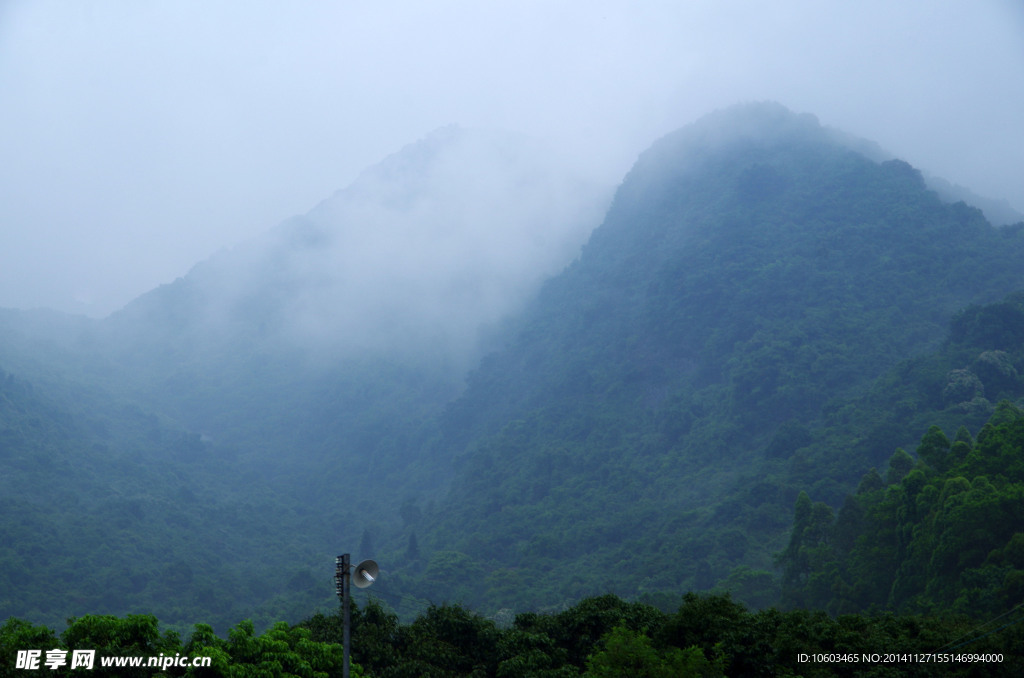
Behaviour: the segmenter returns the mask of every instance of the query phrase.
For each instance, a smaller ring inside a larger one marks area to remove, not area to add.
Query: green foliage
[[[997,616],[1017,605],[1024,575],[1018,556],[1024,522],[1024,411],[1003,401],[972,445],[970,433],[960,429],[952,445],[939,427],[930,426],[917,450],[921,460],[916,468],[889,476],[894,481],[882,487],[875,482],[848,499],[835,522],[822,511],[820,524],[812,524],[809,498],[802,493],[796,507],[790,545],[778,558],[784,568],[783,597],[787,605],[818,607],[836,612],[876,609],[933,612],[952,610],[976,616]],[[904,468],[905,460],[898,454],[893,457]]]
[[[257,635],[252,622],[247,620],[230,629],[227,640],[219,638],[208,624],[196,624],[189,640],[183,645],[175,632],[160,633],[157,619],[149,615],[131,615],[121,618],[111,616],[89,615],[72,621],[58,639],[50,629],[31,625],[17,619],[9,619],[0,630],[0,655],[3,659],[0,675],[34,675],[34,672],[12,671],[18,650],[95,650],[94,665],[89,674],[99,676],[193,676],[199,678],[319,678],[340,675],[343,662],[342,645],[313,640],[310,629],[278,622],[264,633]],[[104,666],[104,658],[143,658],[140,666]],[[69,662],[55,671],[42,667],[48,675],[79,675],[84,668],[71,669]],[[363,676],[362,668],[354,662],[350,667],[352,676]],[[209,665],[194,666],[190,663],[197,658],[209,658]],[[150,658],[156,658],[158,670],[147,665]]]
[[[933,425],[922,439],[917,449],[917,456],[932,468],[939,471],[945,471],[951,466],[951,462],[947,459],[951,443],[939,427]]]
[[[899,482],[914,468],[914,459],[901,448],[897,448],[888,462],[888,470],[886,480],[886,484],[894,484]],[[958,442],[961,442],[958,438]]]
[[[546,636],[552,639],[556,645],[566,651],[565,662],[582,670],[585,666],[586,659],[593,653],[601,638],[620,625],[635,631],[656,629],[663,623],[664,614],[654,608],[640,603],[628,603],[612,595],[584,599],[571,608],[553,615],[522,614],[516,617],[515,628],[530,633]]]
[[[593,678],[617,678],[623,676],[635,676],[645,678],[670,678],[693,677],[712,678],[723,676],[721,668],[707,659],[699,648],[691,647],[684,650],[672,647],[660,653],[653,648],[649,637],[624,627],[617,627],[605,636],[602,649],[587,659],[587,671],[582,675]]]
[[[353,614],[353,652],[370,676],[475,676],[555,678],[578,676],[743,676],[978,675],[973,665],[860,664],[830,664],[800,661],[799,654],[874,654],[883,646],[887,652],[914,653],[945,651],[957,643],[966,643],[962,651],[1004,653],[1004,663],[996,667],[999,675],[1013,675],[1024,666],[1019,649],[1024,648],[1024,632],[1014,624],[978,640],[969,619],[944,617],[846,615],[838,618],[804,610],[784,612],[771,607],[754,613],[727,596],[687,594],[674,612],[668,613],[612,596],[591,597],[557,613],[520,613],[509,628],[502,628],[460,607],[432,607],[407,626],[400,623],[375,602]],[[302,625],[309,628],[336,629],[336,618],[317,615]]]
[[[1024,292],[1009,297],[1001,303],[982,306],[972,305],[957,313],[953,319],[950,328],[952,342],[982,347],[989,350],[1009,349],[1019,347],[1020,338],[1024,333]],[[993,361],[998,363],[998,357]],[[1003,372],[1005,368],[997,371]]]
[[[67,629],[61,634],[62,647],[73,649],[95,649],[98,656],[112,656],[125,655],[151,657],[163,655],[172,657],[180,646],[180,639],[175,632],[160,633],[157,618],[151,615],[129,615],[123,618],[106,615],[87,615],[80,618],[69,620]],[[146,670],[127,670],[123,675],[147,676],[151,673]]]
[[[639,158],[580,257],[489,338],[494,352],[469,373],[440,359],[449,347],[421,346],[406,355],[373,349],[341,358],[297,350],[281,339],[290,280],[271,264],[241,305],[206,314],[220,271],[206,264],[103,321],[0,310],[0,364],[0,427],[0,458],[4,482],[0,528],[0,618],[15,616],[59,626],[67,617],[151,612],[182,634],[196,617],[223,635],[237,619],[251,618],[256,632],[334,603],[329,571],[336,544],[359,544],[388,564],[389,586],[402,595],[401,619],[413,616],[417,597],[460,602],[489,615],[509,609],[561,613],[586,597],[605,593],[665,602],[687,589],[729,591],[748,604],[767,608],[779,589],[770,576],[774,554],[784,551],[787,601],[832,601],[834,611],[913,600],[926,586],[927,566],[941,573],[971,562],[962,607],[1000,586],[1015,592],[1018,581],[1004,542],[981,556],[975,541],[914,529],[923,514],[944,525],[972,519],[984,540],[984,518],[1009,511],[976,476],[985,476],[999,498],[1007,491],[999,477],[1020,467],[1011,446],[993,450],[981,425],[1006,414],[992,403],[1024,397],[1021,294],[991,303],[1024,286],[1022,230],[992,228],[975,209],[941,203],[906,162],[873,162],[812,121],[769,104],[719,114],[661,140]],[[932,466],[913,469],[892,449],[913,446],[932,423],[950,433],[962,424],[979,435],[929,440],[920,452]],[[561,669],[536,658],[550,636],[522,630],[523,652],[500,660],[548,671]],[[969,489],[954,495],[932,477],[966,465]],[[791,511],[801,489],[814,498],[793,542]],[[565,657],[579,672],[609,626],[602,631]],[[392,649],[395,630],[382,623],[378,647]],[[877,545],[857,541],[884,521]],[[899,586],[885,589],[888,568],[897,566]],[[925,569],[899,570],[908,557]]]
[[[432,606],[409,624],[400,624],[394,614],[374,602],[352,611],[352,676],[381,678],[420,676],[519,678],[570,678],[576,676],[896,676],[1018,675],[1023,668],[1024,631],[1018,624],[1024,617],[1011,617],[1001,627],[982,631],[965,618],[880,615],[845,615],[837,618],[804,610],[784,612],[774,608],[752,612],[727,596],[687,594],[672,614],[610,596],[588,599],[555,614],[524,613],[507,629],[458,606]],[[95,616],[75,620],[59,638],[48,628],[13,619],[0,626],[0,676],[78,675],[83,669],[14,669],[18,650],[98,649],[92,674],[99,676],[154,675],[230,678],[316,678],[341,675],[341,614],[317,614],[295,627],[279,621],[259,635],[250,620],[234,625],[223,639],[208,624],[196,624],[184,645],[175,633],[162,632],[152,616],[107,617]],[[982,674],[970,663],[870,662],[861,657],[880,652],[901,654],[941,652],[1002,653],[1003,663],[984,665]],[[163,669],[102,666],[102,657],[210,658],[209,666],[170,666]],[[1020,564],[1024,556],[1024,541],[1016,537],[999,557]],[[816,662],[800,658],[816,654],[857,656],[857,662]]]
[[[0,676],[16,675],[13,669],[16,664],[18,650],[40,650],[44,651],[60,647],[56,634],[49,628],[12,617],[7,619],[0,628]]]
[[[416,533],[423,552],[456,550],[500,582],[521,576],[530,587],[492,585],[460,593],[459,600],[492,610],[502,606],[542,610],[602,590],[633,596],[655,591],[696,587],[721,589],[737,567],[766,571],[785,543],[787,515],[801,487],[829,505],[839,505],[869,467],[882,468],[897,447],[911,448],[923,422],[979,427],[990,414],[993,394],[1024,395],[1014,323],[1000,323],[980,305],[1024,286],[1020,271],[1024,242],[991,228],[976,211],[936,201],[915,170],[902,162],[877,163],[820,139],[812,125],[793,121],[779,139],[736,141],[725,152],[684,131],[663,140],[637,162],[578,261],[546,286],[515,326],[504,347],[470,375],[467,391],[442,417],[436,449],[458,451],[450,495],[425,513]],[[604,583],[595,562],[651,574]],[[946,457],[964,452],[931,440],[924,454]],[[942,344],[950,317],[972,301],[974,312],[956,315],[951,343]],[[905,460],[896,459],[893,474],[907,471]],[[885,476],[876,473],[871,486],[885,485]]]

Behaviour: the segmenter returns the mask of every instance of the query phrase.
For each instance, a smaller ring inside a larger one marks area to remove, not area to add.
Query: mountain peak
[[[682,162],[691,167],[699,166],[701,160],[735,150],[755,148],[768,149],[784,147],[820,145],[827,147],[838,147],[854,151],[877,162],[891,157],[876,144],[835,129],[822,126],[816,116],[808,113],[797,113],[776,102],[766,101],[739,104],[714,111],[683,127],[662,137],[640,156],[636,165],[656,162],[669,156],[676,163]]]
[[[700,167],[703,160],[732,151],[758,148],[764,150],[798,146],[851,151],[875,162],[893,160],[894,156],[874,142],[822,124],[815,115],[807,113],[796,113],[778,102],[763,101],[742,103],[717,110],[661,138],[638,159],[637,166],[642,167],[646,164],[660,168],[661,163],[672,162],[680,169]],[[952,184],[941,177],[915,169],[930,190],[934,190],[944,202],[952,203],[962,201],[979,208],[994,225],[1006,225],[1024,220],[1024,216],[1006,201],[978,195],[968,188]]]
[[[192,318],[192,324],[229,325],[249,336],[259,334],[320,351],[408,350],[425,345],[435,346],[457,363],[472,358],[480,329],[515,311],[542,281],[569,263],[604,212],[607,192],[539,144],[520,136],[449,125],[436,130],[363,171],[355,181],[301,216],[289,219],[259,238],[221,253],[195,267],[176,287],[148,297],[143,306],[154,307],[151,317],[167,316],[164,308],[171,297],[180,300],[178,318]]]
[[[794,138],[821,135],[824,131],[816,116],[807,113],[799,114],[776,102],[767,101],[738,104],[714,111],[701,117],[693,123],[664,137],[685,139],[689,145],[698,147],[713,148],[740,141],[769,142],[790,141]]]
[[[466,392],[448,409],[437,450],[458,456],[450,497],[436,508],[422,541],[463,553],[482,568],[551,584],[540,592],[478,590],[479,599],[543,606],[549,590],[571,590],[596,561],[627,569],[659,564],[653,577],[620,582],[618,592],[636,596],[656,582],[668,590],[728,586],[771,564],[787,525],[769,516],[793,506],[792,478],[813,478],[817,492],[836,502],[867,467],[881,467],[901,438],[867,426],[851,444],[832,427],[847,416],[844,408],[899,361],[937,346],[951,314],[966,304],[993,300],[1022,285],[1020,232],[996,230],[974,209],[942,203],[910,164],[858,151],[862,143],[776,104],[748,104],[717,112],[656,142],[636,163],[576,264],[548,283],[527,309],[505,349],[490,356],[470,378]],[[665,544],[678,544],[678,553],[665,557]]]

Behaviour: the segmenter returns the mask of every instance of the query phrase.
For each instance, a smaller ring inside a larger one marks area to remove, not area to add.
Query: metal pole
[[[342,583],[343,627],[343,661],[342,678],[349,678],[350,672],[349,668],[350,660],[350,606],[349,602],[350,590],[350,554],[343,554],[341,557]]]

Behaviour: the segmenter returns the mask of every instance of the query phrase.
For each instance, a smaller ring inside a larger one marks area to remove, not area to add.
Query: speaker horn
[[[366,588],[373,584],[379,574],[379,567],[375,561],[371,559],[361,561],[354,569],[352,577],[352,584],[358,588]]]

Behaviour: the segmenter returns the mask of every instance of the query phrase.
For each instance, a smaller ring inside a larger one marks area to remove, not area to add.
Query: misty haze
[[[670,8],[619,3],[365,8],[314,2],[283,9],[185,3],[148,6],[112,2],[7,4],[0,11],[0,53],[3,246],[0,253],[0,659],[14,669],[72,670],[73,656],[166,658],[169,675],[341,675],[346,653],[339,554],[371,563],[372,582],[352,568],[351,675],[706,675],[938,675],[1020,674],[1024,667],[1024,374],[1023,11],[1012,2],[834,6],[794,0],[765,9],[727,3]],[[192,657],[211,657],[208,669],[186,667]]]
[[[155,323],[167,322],[163,305],[170,299],[188,299],[187,313],[174,319],[174,333],[184,324],[207,341],[262,339],[334,356],[355,352],[413,354],[426,350],[428,359],[449,362],[464,371],[477,356],[479,333],[519,309],[545,278],[555,274],[575,256],[587,235],[599,223],[612,191],[568,166],[530,139],[505,133],[487,133],[450,126],[435,131],[364,171],[355,181],[306,213],[198,264],[188,275],[136,300],[110,318],[115,325],[125,324],[144,314]]]

